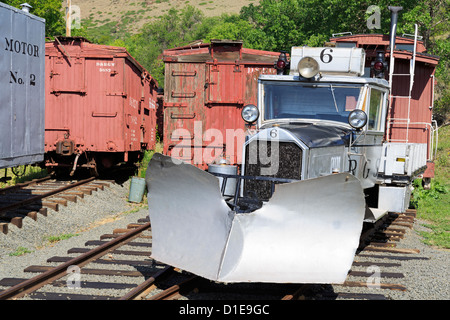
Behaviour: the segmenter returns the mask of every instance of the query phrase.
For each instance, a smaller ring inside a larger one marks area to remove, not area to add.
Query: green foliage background
[[[27,3],[32,6],[31,13],[42,18],[46,19],[46,37],[50,37],[56,35],[61,35],[65,33],[65,25],[64,12],[62,8],[62,2],[59,0],[28,0],[24,1],[20,0],[2,0],[2,2],[20,9],[20,4]]]
[[[261,0],[257,3],[242,7],[240,14],[225,14],[215,17],[207,17],[198,9],[188,5],[181,10],[171,9],[164,15],[143,26],[137,34],[129,34],[127,26],[136,19],[136,12],[128,12],[123,15],[120,22],[106,22],[99,26],[91,17],[82,21],[82,29],[73,30],[72,35],[83,36],[96,43],[126,47],[131,54],[156,78],[162,88],[164,84],[164,66],[159,57],[165,49],[186,45],[202,38],[205,43],[212,39],[220,39],[243,40],[245,47],[271,51],[290,51],[291,46],[320,46],[331,37],[333,33],[348,32],[357,33],[389,33],[390,19],[389,5],[402,6],[403,10],[399,13],[398,33],[414,33],[414,24],[418,24],[420,33],[429,53],[440,56],[441,60],[436,71],[437,84],[434,116],[441,124],[449,121],[450,107],[450,73],[449,69],[450,53],[450,37],[449,14],[450,0]],[[29,0],[33,14],[46,18],[47,24],[46,37],[65,34],[64,9],[60,0]],[[366,21],[372,13],[366,10],[373,5],[379,6],[381,13],[381,29],[368,29]],[[23,0],[4,0],[8,4],[19,7]]]
[[[105,44],[125,46],[135,58],[143,64],[163,87],[164,83],[164,67],[159,57],[163,50],[179,46],[183,46],[200,39],[207,43],[211,39],[222,39],[243,40],[246,47],[261,50],[290,52],[291,46],[320,46],[331,37],[333,33],[348,32],[357,33],[389,33],[390,17],[389,5],[398,5],[404,8],[399,15],[398,34],[414,33],[414,24],[417,23],[421,35],[429,53],[440,56],[441,60],[436,72],[438,83],[436,90],[435,118],[441,123],[447,122],[450,111],[449,69],[450,51],[449,0],[402,0],[398,1],[386,0],[371,1],[365,0],[262,0],[257,4],[251,4],[242,8],[240,14],[231,15],[227,14],[217,17],[205,17],[201,11],[189,5],[179,11],[172,9],[166,14],[144,26],[139,33],[132,35],[121,32],[121,26],[116,24],[112,25],[113,30],[104,30],[103,34],[92,37],[93,41]],[[370,5],[378,5],[381,11],[381,29],[368,30],[366,21],[371,14],[366,12]],[[87,36],[91,35],[91,29],[87,28]]]

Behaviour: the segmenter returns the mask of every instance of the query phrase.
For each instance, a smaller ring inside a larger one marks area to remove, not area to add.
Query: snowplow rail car
[[[328,283],[341,283],[345,280],[358,245],[364,216],[365,205],[363,192],[359,181],[348,172],[319,178],[276,185],[275,192],[271,200],[252,213],[237,213],[230,208],[222,196],[218,178],[196,167],[163,155],[155,154],[149,165],[147,177],[149,208],[153,237],[152,257],[157,260],[196,274],[211,280],[227,282]],[[310,201],[317,196],[328,201]]]

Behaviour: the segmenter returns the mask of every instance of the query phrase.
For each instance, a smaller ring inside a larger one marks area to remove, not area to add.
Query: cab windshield
[[[285,82],[281,84],[278,82],[268,82],[264,84],[264,116],[265,120],[280,119],[316,119],[336,121],[348,123],[348,116],[350,112],[356,108],[361,93],[364,85],[322,84],[316,84],[294,83]]]

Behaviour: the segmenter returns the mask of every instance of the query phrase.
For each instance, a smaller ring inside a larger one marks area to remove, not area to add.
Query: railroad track
[[[111,234],[105,234],[98,240],[87,241],[85,248],[73,248],[68,251],[69,256],[63,257],[52,257],[47,260],[48,265],[40,266],[29,266],[23,271],[38,275],[28,279],[6,278],[0,280],[0,286],[10,288],[0,292],[0,300],[25,298],[30,299],[67,300],[107,300],[116,299],[153,275],[158,273],[159,264],[149,259],[151,242],[151,235],[145,233],[150,227],[149,222],[141,224],[129,225],[127,230],[117,229]],[[113,279],[119,277],[125,277],[130,282],[119,282]],[[106,291],[112,292],[108,295],[95,293],[100,290]],[[84,294],[82,289],[90,291],[90,294]],[[93,280],[100,277],[101,281]]]
[[[415,217],[415,212],[411,211],[401,215],[390,214],[372,230],[365,231],[361,239],[361,243],[346,282],[341,285],[260,284],[256,283],[244,283],[228,284],[216,283],[160,263],[150,258],[152,240],[149,219],[142,219],[135,224],[128,225],[126,229],[115,229],[112,234],[101,235],[100,240],[92,240],[85,243],[85,248],[73,248],[68,251],[68,257],[52,257],[47,260],[48,265],[27,267],[25,272],[37,275],[28,279],[5,278],[0,280],[0,288],[4,288],[0,295],[0,299],[20,299],[77,300],[171,300],[175,299],[192,300],[221,300],[225,299],[240,300],[286,300],[309,299],[317,300],[346,299],[384,300],[389,298],[383,293],[392,290],[404,291],[408,289],[395,281],[406,276],[396,270],[401,267],[401,261],[413,259],[427,259],[415,256],[418,251],[414,249],[399,248],[397,245],[404,236],[407,228],[411,228]],[[361,293],[356,288],[376,289]]]
[[[396,246],[405,235],[408,228],[412,228],[416,214],[412,209],[403,214],[389,214],[373,228],[367,230],[362,234],[360,244],[351,269],[345,282],[339,285],[293,284],[286,285],[262,284],[233,284],[225,285],[212,283],[198,277],[188,277],[183,281],[167,288],[161,292],[146,298],[152,300],[163,300],[177,299],[185,297],[189,299],[201,299],[200,294],[207,295],[205,299],[213,299],[211,293],[215,292],[217,299],[234,299],[238,298],[247,299],[268,299],[295,300],[301,299],[322,300],[348,299],[369,300],[385,300],[389,298],[384,293],[390,290],[407,291],[407,287],[396,282],[406,276],[397,270],[401,269],[401,261],[427,258],[415,256],[420,250],[400,247]],[[362,288],[366,288],[365,292],[360,292]]]
[[[420,251],[418,249],[400,248],[397,245],[405,235],[407,228],[412,228],[415,216],[415,211],[409,211],[404,214],[390,214],[383,220],[378,223],[374,229],[369,229],[362,235],[360,244],[351,269],[345,282],[339,285],[303,284],[276,285],[260,284],[232,284],[226,286],[205,281],[198,277],[191,277],[156,294],[146,298],[152,300],[162,299],[167,300],[185,297],[189,299],[199,299],[200,294],[208,295],[206,299],[213,299],[211,293],[215,292],[217,299],[263,299],[299,300],[327,300],[346,299],[369,300],[389,300],[387,293],[389,290],[406,291],[407,287],[396,282],[406,276],[397,269],[401,269],[401,261],[427,258],[414,256]],[[365,292],[361,292],[360,288],[366,288]]]
[[[9,224],[12,224],[21,229],[25,216],[37,221],[39,214],[45,216],[48,214],[48,208],[58,212],[60,205],[66,206],[68,202],[77,202],[78,199],[92,194],[92,192],[109,186],[109,182],[96,180],[95,177],[77,181],[56,180],[47,175],[47,177],[19,184],[6,188],[0,189],[0,231],[7,235]]]

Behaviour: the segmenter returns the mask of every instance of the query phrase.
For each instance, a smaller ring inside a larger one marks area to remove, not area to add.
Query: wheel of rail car
[[[7,176],[8,172],[8,168],[5,168],[4,171],[4,177],[2,177],[0,178],[0,182],[5,183],[11,180],[12,178]]]
[[[431,178],[423,178],[422,181],[422,185],[425,190],[430,190],[431,186]]]
[[[89,174],[92,176],[98,177],[100,175],[99,172],[97,162],[96,164],[95,160],[90,161],[92,162],[90,163],[94,165],[94,166],[89,168]]]
[[[99,155],[92,157],[92,159],[87,163],[90,165],[89,170],[90,175],[93,176],[98,177],[104,174],[106,169],[102,161],[102,156],[98,156]]]
[[[26,171],[27,165],[22,165],[24,166],[20,166],[11,168],[12,172],[15,176],[20,177],[24,175]]]

